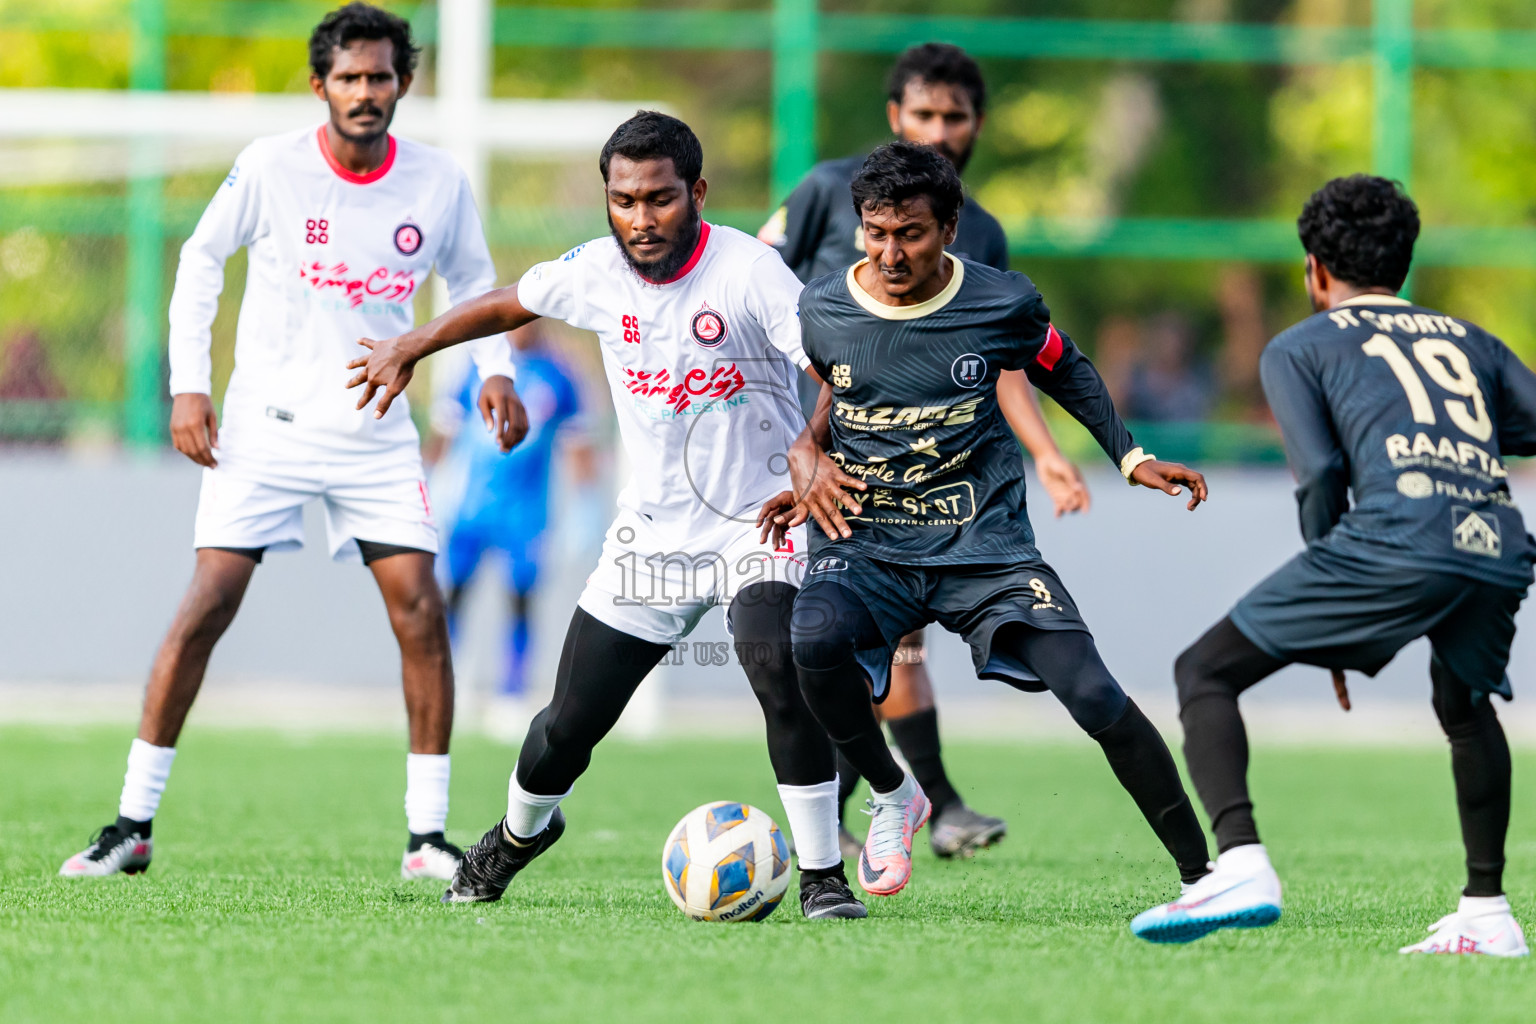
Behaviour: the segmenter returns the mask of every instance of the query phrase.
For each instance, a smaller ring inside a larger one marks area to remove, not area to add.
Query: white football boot
[[[1280,918],[1282,911],[1281,885],[1261,843],[1233,848],[1219,856],[1212,872],[1183,890],[1178,900],[1143,912],[1130,922],[1133,933],[1149,942],[1180,943],[1193,941],[1221,928],[1256,928],[1272,924]]]
[[[136,874],[146,871],[150,865],[152,856],[152,839],[134,830],[124,831],[115,823],[98,830],[87,849],[67,859],[59,870],[59,875],[65,877],[103,877],[119,873]]]
[[[1457,911],[1440,919],[1428,929],[1432,934],[1421,942],[1401,948],[1399,953],[1454,954],[1479,954],[1503,957],[1521,957],[1530,955],[1522,930],[1513,917],[1506,896],[1494,897],[1461,897]]]
[[[451,881],[458,869],[463,856],[461,849],[445,840],[441,832],[422,836],[414,836],[402,858],[401,867],[401,876],[403,880],[429,879]]]

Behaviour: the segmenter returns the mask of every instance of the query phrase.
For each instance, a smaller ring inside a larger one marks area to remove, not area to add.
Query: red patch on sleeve
[[[1047,370],[1052,370],[1063,353],[1064,345],[1063,339],[1052,323],[1048,328],[1044,344],[1036,357],[1036,361]]]

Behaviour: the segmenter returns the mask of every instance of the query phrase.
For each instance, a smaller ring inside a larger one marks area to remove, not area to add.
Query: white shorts
[[[677,528],[668,528],[633,510],[622,508],[606,535],[599,564],[589,577],[578,603],[583,610],[615,629],[653,643],[672,644],[687,636],[713,606],[727,606],[742,589],[755,583],[778,581],[799,587],[806,571],[807,543],[804,525],[791,531],[780,549],[758,542],[758,527],[729,520],[679,539]]]
[[[317,498],[324,503],[330,555],[338,562],[361,562],[357,539],[437,553],[438,539],[418,446],[413,444],[370,456],[339,455],[318,451],[302,459],[288,453],[274,458],[269,449],[258,455],[242,444],[239,451],[217,450],[218,467],[204,470],[194,531],[194,547],[297,549],[303,547],[303,505]]]

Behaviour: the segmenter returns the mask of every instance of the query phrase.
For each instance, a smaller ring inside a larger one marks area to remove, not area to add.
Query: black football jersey
[[[857,156],[816,164],[775,215],[775,247],[790,267],[804,282],[843,269],[864,258],[861,221],[852,205],[850,185],[866,158]],[[960,211],[955,242],[947,248],[958,257],[1006,271],[1009,265],[1008,242],[1000,223],[968,196]]]
[[[1531,582],[1533,545],[1508,489],[1505,456],[1536,454],[1536,377],[1500,340],[1476,326],[1392,296],[1364,294],[1297,324],[1271,341],[1260,362],[1264,390],[1284,436],[1288,460],[1296,476],[1302,534],[1309,543],[1343,555],[1411,568],[1445,571],[1496,584],[1523,588]]]
[[[813,548],[839,544],[882,560],[906,564],[986,564],[1039,558],[1026,510],[1023,465],[1019,448],[996,402],[995,385],[1001,370],[1026,369],[1032,381],[1084,424],[1118,465],[1135,446],[1092,363],[1052,324],[1044,300],[1026,276],[951,257],[954,273],[944,292],[919,305],[900,307],[881,304],[855,282],[852,266],[811,282],[800,297],[803,348],[833,392],[830,455],[847,473],[867,481],[860,516],[848,518],[854,535],[846,541],[827,541],[813,529]]]

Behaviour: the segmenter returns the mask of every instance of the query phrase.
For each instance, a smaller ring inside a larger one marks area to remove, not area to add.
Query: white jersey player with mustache
[[[443,603],[431,570],[438,542],[415,429],[404,405],[378,419],[356,408],[341,387],[357,335],[409,328],[416,294],[434,266],[459,300],[492,288],[494,270],[465,177],[448,154],[387,134],[396,103],[409,86],[416,53],[407,22],[376,8],[353,3],[325,17],[311,39],[312,88],[330,107],[327,124],[256,141],[241,154],[183,248],[170,310],[171,432],[175,447],[204,469],[193,540],[197,558],[194,576],[151,670],[139,733],[132,745],[117,819],[60,869],[65,876],[100,876],[148,869],[153,846],[152,827],[185,718],[200,688],[210,653],[237,610],[264,552],[302,546],[304,504],[321,500],[333,558],[367,563],[379,585],[399,647],[410,732],[405,808],[410,835],[400,868],[403,877],[451,878],[462,852],[446,840],[453,680]],[[219,420],[212,403],[211,331],[228,257],[244,246],[250,262],[236,335],[235,364]],[[511,352],[500,335],[472,348],[483,377],[480,412],[508,450],[526,431],[526,418],[513,390]]]

